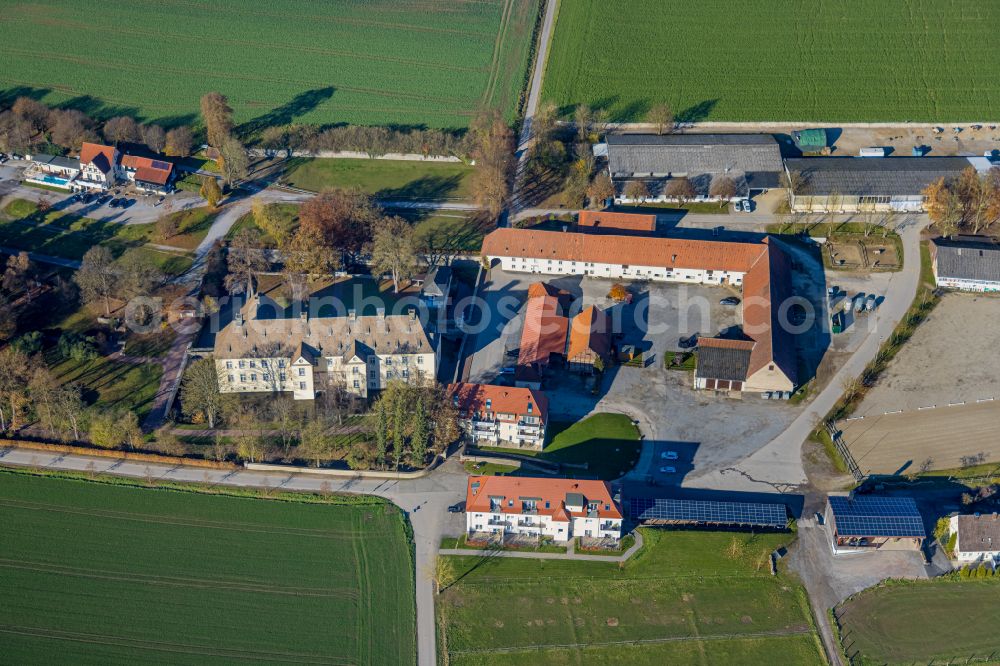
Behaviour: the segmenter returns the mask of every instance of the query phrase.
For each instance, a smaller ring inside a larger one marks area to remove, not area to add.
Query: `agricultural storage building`
[[[610,134],[606,139],[610,175],[616,187],[616,200],[631,201],[624,195],[629,182],[638,180],[644,183],[649,193],[649,200],[668,200],[666,190],[671,179],[686,178],[692,183],[698,200],[719,199],[711,195],[713,178],[729,177],[736,185],[736,197],[745,197],[753,190],[764,190],[778,186],[782,167],[779,146],[772,136],[764,134],[679,134],[659,135],[637,134]]]
[[[988,162],[981,158],[951,157],[900,157],[878,158],[844,157],[816,157],[812,158],[790,158],[785,160],[785,169],[790,174],[798,174],[799,184],[792,189],[791,204],[793,210],[800,212],[855,212],[867,210],[910,212],[918,212],[924,209],[923,189],[940,178],[952,179],[971,166],[979,169],[988,169]]]
[[[840,552],[870,549],[903,550],[919,549],[926,537],[922,518],[912,498],[865,495],[832,495],[828,497],[827,520],[833,535],[833,552]]]
[[[966,237],[955,240],[935,239],[931,245],[932,266],[937,285],[941,287],[977,292],[1000,292],[1000,245],[996,240],[983,237]]]

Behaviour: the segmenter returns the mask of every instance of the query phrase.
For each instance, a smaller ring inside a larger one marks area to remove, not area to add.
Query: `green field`
[[[789,534],[758,535],[645,529],[646,548],[620,568],[617,563],[448,556],[441,567],[445,584],[437,606],[443,634],[441,643],[451,665],[578,664],[644,664],[687,663],[718,664],[823,664],[817,636],[812,628],[804,590],[785,573],[771,577],[766,562],[767,553],[791,539]],[[735,538],[742,547],[730,551]]]
[[[945,580],[909,581],[865,590],[839,606],[836,612],[847,654],[861,664],[963,663],[968,659],[978,658],[977,664],[992,654],[994,664],[1000,656],[1000,641],[996,630],[1000,623],[1000,584],[995,580]]]
[[[543,97],[564,108],[584,103],[607,110],[612,121],[641,121],[652,103],[668,102],[680,120],[779,121],[847,122],[852,121],[988,121],[1000,116],[1000,49],[975,47],[995,42],[995,28],[1000,22],[1000,4],[978,0],[843,0],[827,3],[750,0],[735,6],[725,0],[704,0],[694,3],[665,3],[660,0],[609,2],[602,0],[560,2],[558,19],[546,69]]]
[[[3,517],[4,538],[0,540],[0,642],[4,663],[37,664],[169,663],[174,664],[270,663],[415,664],[413,565],[400,511],[386,504],[331,505],[216,496],[5,473],[0,473],[0,513]]]
[[[293,122],[422,125],[434,127],[464,127],[479,106],[495,107],[514,117],[523,86],[538,9],[538,0],[497,0],[489,2],[454,2],[447,0],[326,0],[174,0],[138,4],[124,0],[44,0],[5,7],[0,26],[0,94],[15,95],[24,92],[42,95],[45,102],[66,102],[100,116],[128,113],[168,125],[191,122],[197,114],[199,96],[216,89],[229,97],[239,123],[254,121],[252,127]]]
[[[313,191],[320,191],[330,188],[356,188],[383,200],[423,200],[438,201],[471,199],[470,178],[474,167],[460,163],[357,159],[319,159],[297,159],[289,166],[283,181],[290,186]]]

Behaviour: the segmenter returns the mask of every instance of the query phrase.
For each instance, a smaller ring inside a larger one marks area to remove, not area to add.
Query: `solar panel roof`
[[[170,168],[170,163],[164,161],[156,160],[152,160],[151,163],[153,167],[157,169],[166,170]]]
[[[926,537],[922,518],[912,498],[859,495],[852,498],[845,496],[829,496],[829,502],[833,513],[836,531],[839,536],[855,537]]]
[[[787,523],[787,511],[784,504],[770,503],[757,503],[651,498],[629,498],[629,509],[631,517],[635,520],[660,520],[682,522],[714,523],[728,525],[751,525],[778,528],[784,528]]]

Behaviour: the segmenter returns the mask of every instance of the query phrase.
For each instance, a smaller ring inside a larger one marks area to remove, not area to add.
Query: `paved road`
[[[911,219],[901,233],[904,249],[904,268],[889,279],[884,302],[876,312],[874,324],[856,352],[847,360],[830,381],[783,433],[733,468],[716,471],[700,476],[695,472],[685,479],[685,486],[722,489],[758,491],[773,491],[775,487],[793,484],[804,485],[807,481],[801,460],[801,445],[841,397],[845,381],[860,376],[864,368],[875,356],[881,344],[902,319],[909,307],[916,292],[920,277],[920,232],[929,222],[925,215]]]
[[[434,608],[434,591],[431,575],[442,535],[452,514],[447,513],[447,506],[464,499],[467,478],[457,458],[447,461],[426,478],[408,480],[380,480],[346,479],[310,474],[219,470],[179,465],[166,465],[78,455],[63,455],[24,448],[0,449],[0,465],[40,467],[48,469],[84,471],[137,478],[204,483],[221,486],[270,488],[305,491],[327,491],[376,495],[389,499],[407,513],[413,527],[415,546],[416,597],[418,660],[419,666],[436,666],[436,638]]]
[[[45,263],[74,269],[79,268],[81,262],[33,252],[28,252],[29,256],[32,261],[39,263]],[[15,248],[4,246],[0,246],[0,253],[14,255],[19,254],[22,250]]]
[[[517,174],[521,173],[527,161],[529,145],[532,139],[532,120],[538,109],[549,47],[554,26],[558,5],[558,0],[547,0],[542,27],[539,35],[535,60],[517,148],[516,155],[518,161],[516,169]],[[520,179],[515,176],[515,191],[513,192],[511,209],[515,214],[521,208],[517,190]]]

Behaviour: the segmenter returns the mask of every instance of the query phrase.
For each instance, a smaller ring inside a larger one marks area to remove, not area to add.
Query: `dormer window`
[[[485,404],[487,412],[488,411],[490,411],[492,407],[492,400],[488,398],[487,397]]]
[[[529,402],[527,405],[527,413],[529,414],[533,413],[533,404]]]

